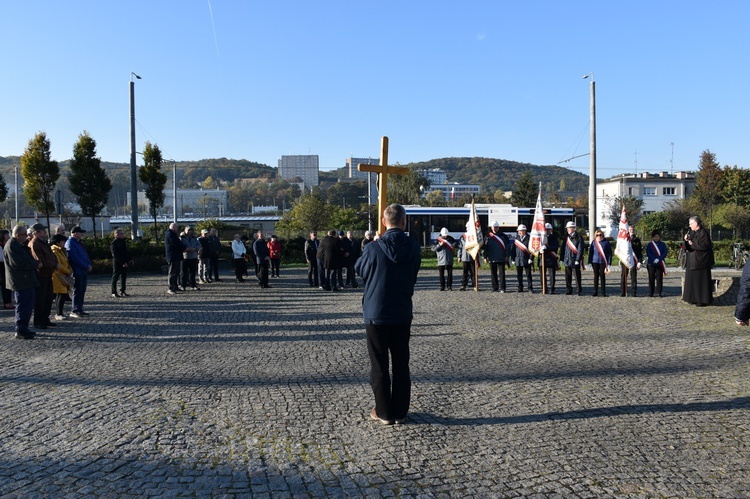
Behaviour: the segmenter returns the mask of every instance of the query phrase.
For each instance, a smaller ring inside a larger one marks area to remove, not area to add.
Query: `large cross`
[[[410,169],[406,167],[394,167],[388,165],[388,136],[383,136],[381,142],[381,147],[380,162],[378,165],[366,164],[358,164],[358,171],[365,172],[376,172],[378,176],[377,184],[378,190],[378,234],[383,235],[386,229],[383,222],[383,213],[387,206],[387,182],[388,174],[404,175],[409,173]]]

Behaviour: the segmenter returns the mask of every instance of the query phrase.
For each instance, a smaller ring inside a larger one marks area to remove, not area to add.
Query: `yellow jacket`
[[[67,284],[66,281],[72,282],[72,268],[69,263],[65,249],[53,244],[51,247],[53,252],[57,258],[59,266],[54,272],[52,277],[53,285],[53,293],[58,294],[67,294],[71,288],[71,285]]]

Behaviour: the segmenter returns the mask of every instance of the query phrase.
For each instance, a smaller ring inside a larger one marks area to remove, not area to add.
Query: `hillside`
[[[513,190],[516,183],[525,172],[530,171],[535,182],[541,181],[545,192],[554,192],[560,190],[579,192],[587,192],[588,186],[588,176],[559,166],[542,166],[499,159],[474,157],[472,158],[441,158],[424,162],[412,163],[404,166],[415,167],[422,169],[432,169],[439,168],[446,172],[449,182],[454,182],[480,185],[483,192],[493,192],[499,189],[505,191]]]

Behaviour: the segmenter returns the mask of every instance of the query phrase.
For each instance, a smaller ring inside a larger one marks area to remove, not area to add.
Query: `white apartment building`
[[[447,174],[441,169],[436,168],[434,169],[422,169],[418,171],[419,175],[423,176],[429,180],[431,184],[446,184],[448,180],[447,179]]]
[[[637,174],[623,174],[597,182],[596,194],[597,198],[597,226],[606,227],[610,225],[608,203],[609,199],[619,196],[632,196],[643,200],[643,214],[650,214],[664,210],[667,203],[672,200],[687,198],[695,186],[695,175],[691,172],[678,172],[674,175],[664,172],[653,174],[645,172]]]
[[[308,188],[319,185],[319,155],[282,155],[278,162],[278,171],[280,178],[290,180],[298,177],[302,179],[305,188]]]
[[[431,184],[423,193],[422,197],[425,197],[429,193],[433,191],[438,191],[442,192],[444,199],[447,201],[460,198],[462,195],[467,194],[470,196],[473,194],[479,195],[481,186],[473,184],[445,183],[447,184]]]

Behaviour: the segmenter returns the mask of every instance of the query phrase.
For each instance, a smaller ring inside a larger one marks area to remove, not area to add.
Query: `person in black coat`
[[[110,245],[110,249],[113,259],[113,273],[111,283],[111,293],[114,298],[120,296],[124,297],[129,296],[126,292],[127,269],[133,264],[133,262],[128,249],[126,240],[122,229],[116,229],[114,238]],[[117,285],[119,279],[120,283],[120,291],[118,296]]]
[[[546,222],[545,227],[547,235],[546,243],[538,257],[538,264],[540,275],[540,279],[543,284],[543,289],[550,294],[555,294],[556,274],[559,267],[559,241],[557,235],[554,233],[552,225]],[[542,264],[542,255],[544,255],[544,267]]]
[[[308,267],[308,282],[311,287],[319,287],[319,275],[317,254],[319,243],[316,231],[310,231],[310,238],[305,242],[304,249],[305,256]]]
[[[320,242],[317,257],[324,270],[323,278],[321,284],[325,291],[334,291],[337,289],[336,284],[336,271],[338,267],[339,251],[339,247],[335,230],[329,230],[325,238]]]
[[[566,225],[566,233],[560,249],[560,257],[563,262],[565,269],[566,295],[572,295],[572,278],[575,273],[577,288],[577,294],[582,296],[581,272],[581,268],[584,261],[584,244],[583,237],[576,230],[576,224],[570,220]]]
[[[711,277],[711,269],[714,263],[713,243],[708,232],[703,226],[699,217],[694,216],[689,219],[690,230],[684,237],[687,254],[687,260],[682,300],[698,306],[705,306],[712,304],[713,286],[713,281]]]
[[[165,245],[166,259],[168,266],[168,294],[175,294],[178,290],[178,280],[180,275],[181,263],[183,260],[183,253],[186,249],[179,236],[177,223],[171,223],[165,235]]]
[[[735,309],[735,320],[737,325],[744,326],[750,325],[750,264],[746,264],[744,268],[740,282],[740,288]]]
[[[349,242],[348,255],[346,259],[346,267],[347,271],[345,284],[349,285],[353,288],[358,288],[354,267],[356,262],[360,255],[360,243],[353,235],[351,231],[347,231],[346,238]]]
[[[270,252],[267,246],[267,243],[263,237],[262,231],[257,231],[257,237],[252,246],[252,248],[257,267],[257,275],[259,282],[259,286],[262,288],[266,288],[270,287],[268,283],[270,260]]]

